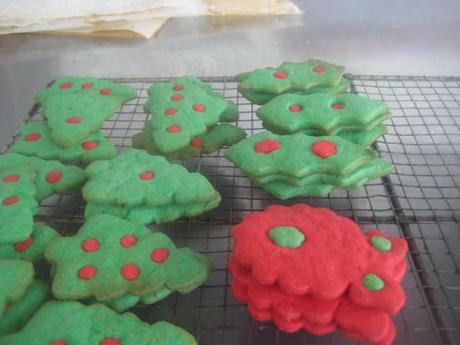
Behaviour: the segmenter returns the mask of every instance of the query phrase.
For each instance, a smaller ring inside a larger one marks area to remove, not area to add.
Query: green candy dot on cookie
[[[368,290],[373,291],[378,291],[384,288],[384,283],[382,279],[381,279],[376,275],[371,273],[366,275],[362,278],[362,282],[363,284]]]
[[[392,247],[391,243],[388,239],[381,237],[377,236],[373,236],[371,239],[371,245],[376,249],[379,251],[384,252],[390,251]]]
[[[294,227],[284,227],[283,226],[272,228],[269,232],[269,236],[273,242],[277,245],[284,247],[291,248],[298,248],[302,245],[305,240],[304,234]]]

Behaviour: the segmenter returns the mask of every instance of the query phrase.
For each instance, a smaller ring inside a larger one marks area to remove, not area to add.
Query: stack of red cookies
[[[262,212],[256,212],[245,216],[242,222],[233,228],[232,233],[235,243],[234,252],[229,261],[229,268],[233,276],[231,288],[236,298],[247,304],[252,317],[260,321],[273,321],[280,330],[294,332],[303,329],[315,335],[329,334],[338,328],[350,339],[380,345],[391,344],[396,334],[390,315],[397,313],[404,304],[405,295],[400,283],[406,270],[405,256],[407,251],[406,240],[386,235],[374,229],[364,234],[356,223],[327,209],[298,204],[290,207],[273,205]]]

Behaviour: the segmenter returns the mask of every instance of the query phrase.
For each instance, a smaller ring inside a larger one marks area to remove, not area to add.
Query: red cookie
[[[368,236],[364,236],[358,225],[352,221],[324,208],[314,208],[301,204],[289,207],[272,205],[262,212],[255,212],[244,217],[243,221],[232,228],[232,234],[235,241],[234,258],[244,267],[251,270],[253,278],[263,285],[278,284],[281,290],[297,295],[310,294],[314,299],[328,300],[340,297],[351,284],[361,284],[365,275],[372,274],[379,280],[394,281],[395,267],[402,261],[407,248],[404,240],[386,236],[376,231],[372,232],[373,244]],[[366,279],[366,283],[375,284],[377,279]]]
[[[404,303],[405,295],[400,285],[406,270],[405,256],[407,252],[406,240],[386,235],[376,230],[371,230],[364,234],[357,224],[326,209],[298,204],[290,207],[274,205],[261,212],[255,212],[244,217],[243,221],[234,227],[232,233],[235,242],[234,253],[230,258],[228,266],[233,278],[231,289],[237,299],[247,304],[250,314],[259,321],[272,321],[281,331],[294,332],[303,329],[315,335],[327,334],[339,327],[347,337],[359,341],[365,341],[377,345],[388,345],[393,341],[396,332],[389,315],[398,312]]]

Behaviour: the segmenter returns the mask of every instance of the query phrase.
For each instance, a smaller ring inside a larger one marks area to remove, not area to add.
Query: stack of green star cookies
[[[164,157],[149,155],[146,151],[130,149],[111,160],[93,162],[85,169],[89,179],[83,188],[83,196],[88,203],[85,212],[87,218],[99,213],[109,213],[130,220],[144,224],[169,222],[182,217],[193,217],[218,206],[221,199],[220,195],[203,175],[189,172],[181,165],[169,163]]]
[[[280,94],[288,93],[305,94],[321,93],[330,94],[339,94],[347,91],[349,87],[349,81],[343,77],[344,71],[344,67],[335,65],[319,60],[308,60],[301,63],[292,63],[286,62],[275,68],[269,68],[257,69],[253,71],[240,74],[235,77],[239,83],[238,88],[243,96],[255,104],[264,104]]]
[[[203,83],[197,78],[188,76],[179,78],[168,82],[157,82],[148,89],[149,98],[143,109],[152,116],[147,123],[143,131],[133,137],[133,147],[144,149],[152,154],[162,155],[170,159],[187,159],[203,153],[211,153],[226,145],[232,145],[245,137],[245,131],[227,122],[234,122],[238,120],[238,109],[232,101],[226,101],[222,95],[212,89],[210,85]]]
[[[13,146],[11,151],[48,160],[55,159],[65,162],[81,161],[87,163],[101,159],[107,159],[115,156],[116,150],[110,140],[104,138],[99,129],[105,120],[109,119],[122,104],[136,97],[136,90],[126,85],[119,85],[109,81],[88,77],[63,77],[56,80],[51,86],[38,92],[36,96],[37,103],[42,106],[42,114],[46,121],[34,121],[27,124],[20,130],[19,138]]]
[[[389,162],[379,159],[376,151],[349,142],[337,136],[326,136],[314,137],[299,133],[285,136],[273,134],[269,132],[263,132],[248,138],[231,147],[225,152],[225,156],[250,177],[253,181],[278,198],[285,199],[300,195],[309,196],[324,196],[336,188],[351,189],[358,188],[368,181],[387,174],[393,170],[393,166]]]
[[[263,120],[263,127],[277,134],[292,134],[300,132],[311,136],[337,135],[353,143],[366,146],[370,145],[387,131],[383,122],[391,116],[387,105],[383,102],[348,93],[339,95],[321,94],[302,95],[296,94],[285,94],[276,97],[258,109],[256,113],[259,118]]]

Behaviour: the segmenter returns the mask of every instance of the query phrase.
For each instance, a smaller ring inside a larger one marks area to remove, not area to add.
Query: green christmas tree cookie
[[[0,248],[5,244],[9,245],[13,243],[25,240],[31,234],[33,227],[33,215],[37,213],[38,209],[38,204],[36,200],[36,190],[34,182],[35,176],[35,172],[30,166],[24,165],[10,166],[0,171]]]
[[[148,89],[149,97],[143,109],[152,116],[150,121],[151,129],[151,137],[156,148],[163,153],[168,154],[188,146],[193,138],[206,132],[207,128],[214,126],[220,121],[232,121],[237,119],[237,109],[234,104],[224,99],[222,95],[217,93],[196,78],[192,77],[182,77],[169,82],[157,82]]]
[[[11,260],[24,260],[33,262],[42,259],[47,243],[60,236],[55,230],[48,226],[42,224],[38,224],[33,226],[32,234],[23,241],[12,244],[0,244],[0,260],[10,259]]]
[[[331,64],[318,60],[308,60],[301,63],[292,63],[286,62],[275,68],[269,68],[259,69],[237,75],[236,78],[239,83],[238,90],[247,98],[258,104],[262,104],[268,101],[272,98],[283,93],[331,93],[335,94],[346,90],[349,85],[348,81],[343,79],[344,67]]]
[[[34,271],[32,263],[26,261],[14,260],[0,260],[0,319],[1,319],[11,304],[22,298],[33,281]]]
[[[35,185],[37,189],[36,198],[40,200],[49,196],[55,193],[61,194],[71,192],[80,188],[86,179],[84,171],[77,167],[63,164],[57,161],[48,161],[35,157],[29,157],[15,153],[8,153],[0,156],[0,166],[3,168],[13,167],[19,165],[27,165],[31,167],[35,170]]]
[[[142,322],[136,315],[129,313],[119,315],[103,305],[99,304],[87,306],[77,302],[61,302],[53,301],[43,305],[24,328],[17,333],[0,338],[0,345],[16,345],[20,344],[35,345],[157,345],[196,345],[196,341],[189,333],[182,329],[165,322],[158,322],[152,325]]]
[[[8,309],[0,319],[0,337],[9,334],[19,331],[30,319],[36,311],[46,300],[49,294],[49,287],[44,281],[34,280],[23,296],[16,302],[10,305]]]
[[[213,187],[205,177],[198,173],[190,173],[183,166],[169,163],[165,158],[158,156],[152,156],[143,151],[130,149],[111,160],[93,162],[85,169],[89,179],[83,188],[83,196],[88,203],[97,205],[105,208],[105,212],[114,213],[110,211],[120,207],[125,210],[134,208],[138,211],[146,211],[150,214],[154,214],[158,222],[169,221],[185,216],[194,216],[206,211],[218,205],[220,201],[220,195]],[[138,220],[143,223],[143,218]]]
[[[53,295],[59,299],[84,299],[93,297],[98,300],[107,301],[128,294],[140,296],[157,292],[165,288],[182,293],[187,293],[200,285],[206,280],[212,269],[212,264],[205,256],[198,254],[187,248],[177,249],[171,240],[162,233],[156,233],[139,224],[129,222],[111,215],[101,214],[90,218],[74,237],[62,237],[51,242],[46,249],[45,256],[46,260],[56,267],[52,287]]]
[[[151,154],[158,155],[162,155],[169,159],[188,159],[199,155],[203,153],[208,154],[216,151],[224,146],[230,146],[242,140],[246,135],[245,131],[241,128],[227,123],[219,124],[209,129],[209,131],[192,139],[188,146],[177,151],[164,155],[155,146],[155,144],[150,135],[152,131],[150,123],[148,123],[142,132],[135,135],[132,140],[135,148],[144,149]]]
[[[27,124],[19,131],[19,138],[11,148],[9,152],[14,152],[28,156],[35,156],[47,160],[58,160],[62,162],[76,162],[81,161],[85,163],[89,163],[93,161],[113,158],[116,154],[116,150],[112,142],[104,137],[100,131],[92,133],[84,142],[67,147],[62,147],[55,143],[51,136],[51,132],[46,123],[42,121],[34,121]]]
[[[277,134],[293,134],[299,132],[310,135],[318,136],[325,135],[337,135],[346,138],[355,143],[367,146],[374,142],[385,130],[382,123],[391,116],[387,105],[383,102],[351,94],[332,95],[324,94],[299,95],[294,94],[285,94],[276,97],[266,104],[256,110],[257,116],[263,120],[263,127]]]
[[[45,118],[50,129],[52,139],[59,145],[63,147],[69,147],[80,143],[91,136],[91,134],[101,127],[104,121],[110,118],[117,109],[124,103],[136,97],[136,90],[126,85],[116,84],[110,81],[87,77],[73,77],[69,76],[59,78],[49,87],[38,92],[36,96],[36,100],[42,107],[42,113]]]
[[[378,154],[372,150],[349,142],[337,136],[311,137],[300,133],[289,135],[278,135],[267,132],[263,132],[246,139],[228,149],[224,155],[257,183],[277,197],[283,199],[299,195],[313,195],[322,196],[337,188],[353,189],[361,186],[368,181],[388,174],[393,170],[393,166],[389,163],[378,158]]]

